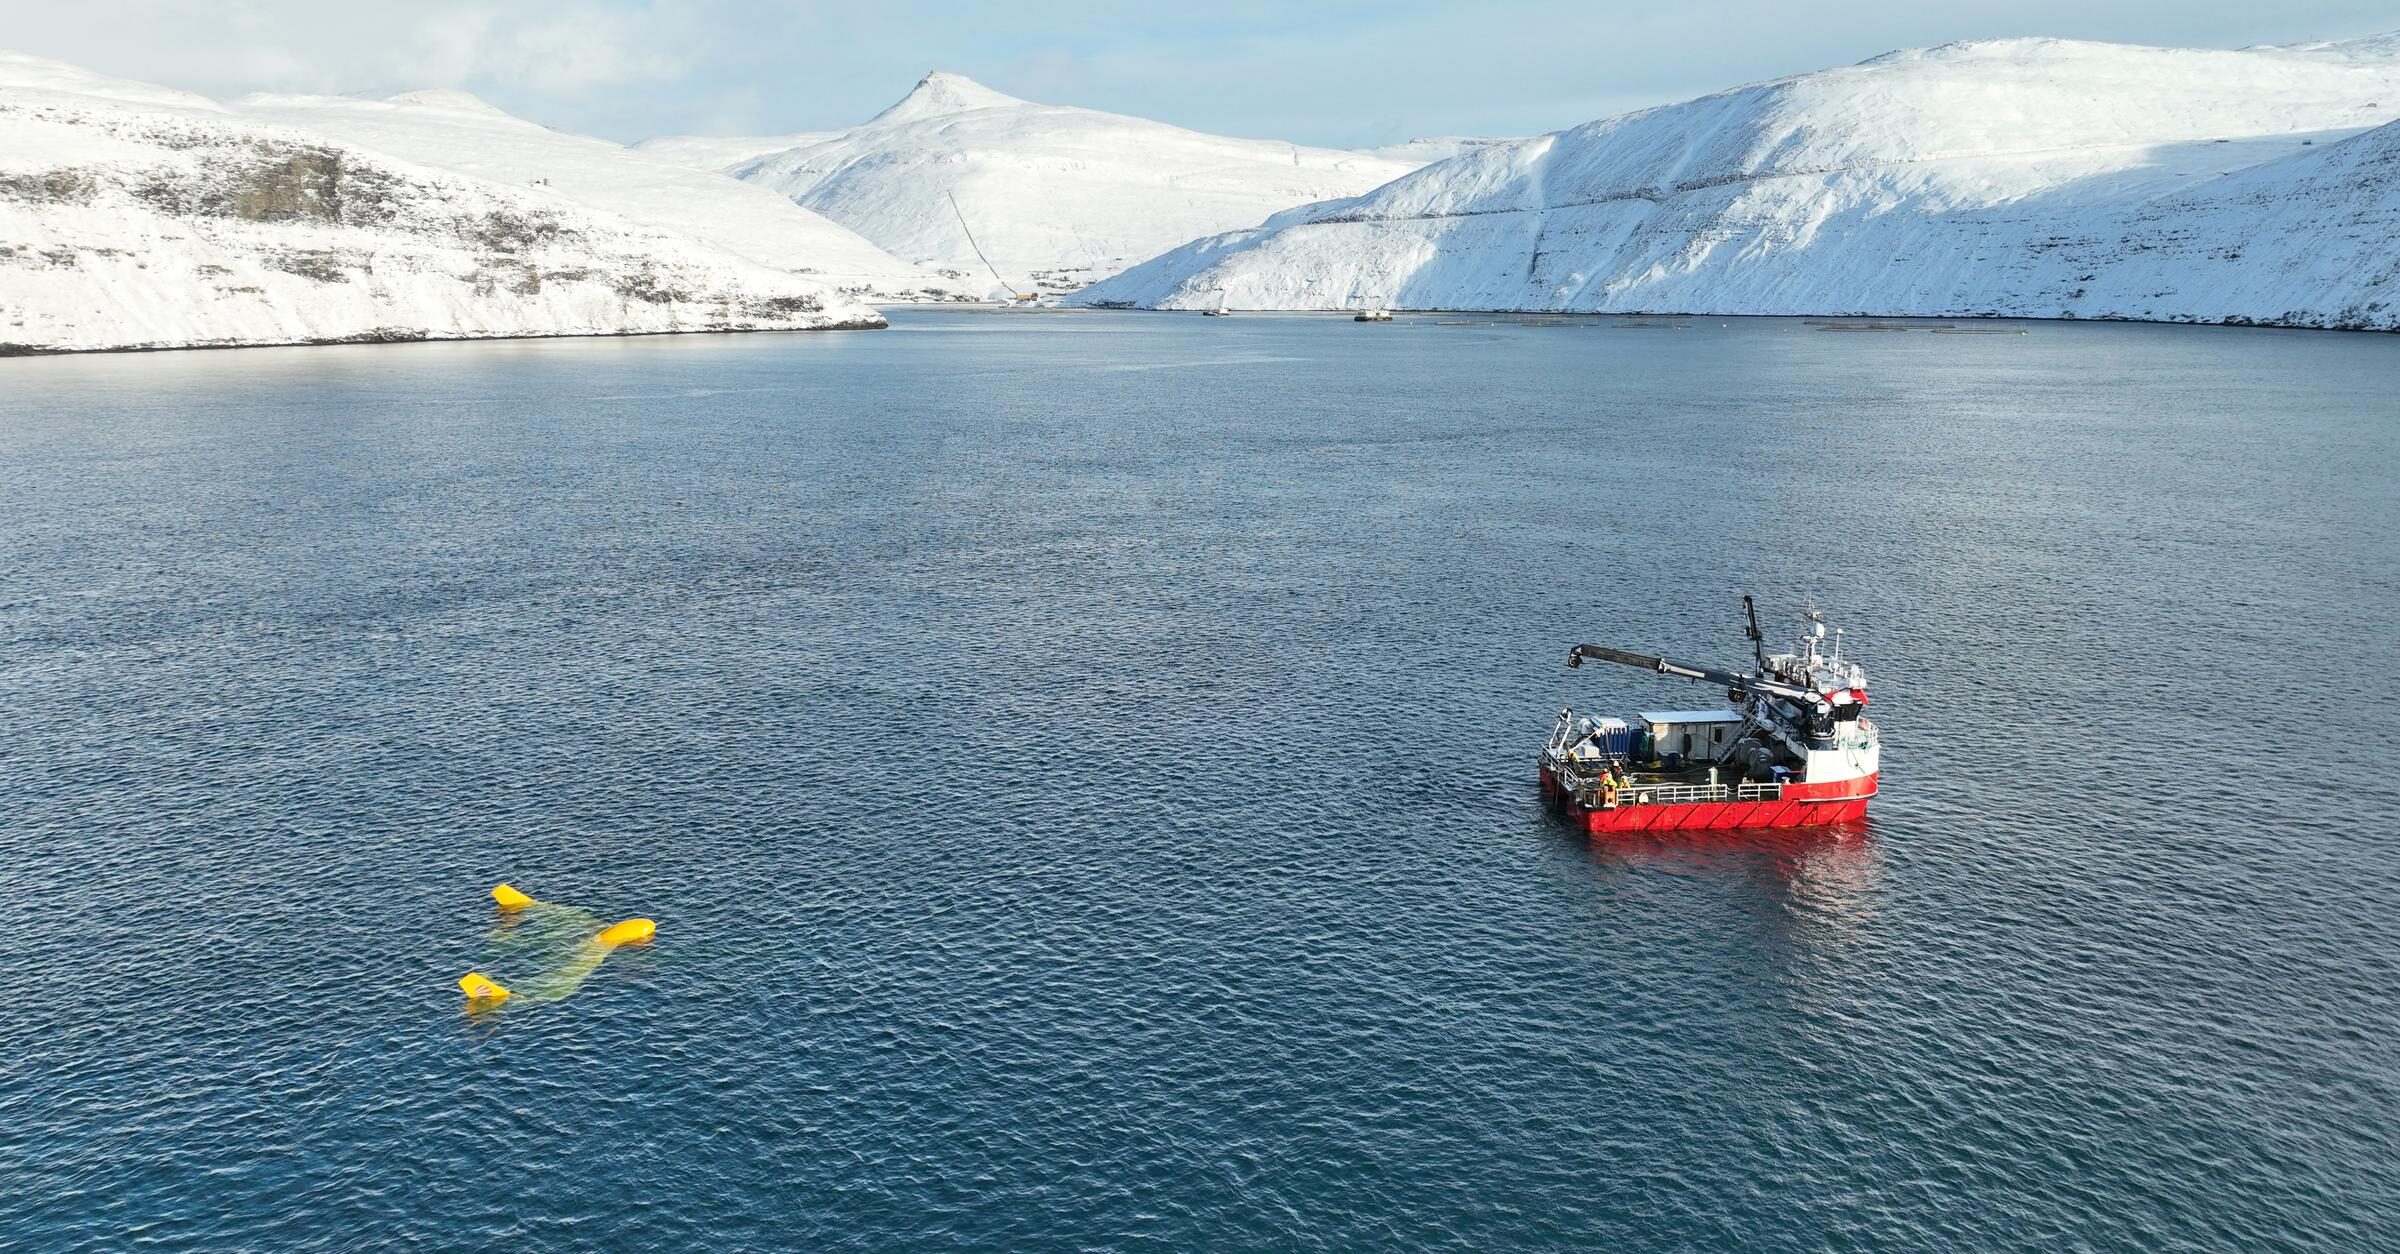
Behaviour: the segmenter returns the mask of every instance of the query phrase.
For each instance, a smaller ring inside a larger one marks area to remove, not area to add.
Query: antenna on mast
[[[1803,623],[1800,643],[1804,656],[1804,667],[1813,669],[1821,660],[1820,645],[1826,634],[1827,627],[1823,612],[1811,599],[1803,600],[1800,612]]]

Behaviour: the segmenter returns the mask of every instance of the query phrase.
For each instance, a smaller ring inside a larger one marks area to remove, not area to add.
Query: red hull
[[[1614,809],[1590,809],[1568,797],[1545,766],[1540,770],[1544,794],[1589,833],[1719,830],[1826,826],[1864,819],[1868,802],[1877,792],[1878,774],[1827,784],[1786,784],[1778,800],[1676,804],[1627,805]]]

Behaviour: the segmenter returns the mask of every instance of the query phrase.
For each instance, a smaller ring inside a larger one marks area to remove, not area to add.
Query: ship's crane
[[[1760,675],[1748,675],[1595,644],[1577,644],[1570,649],[1567,664],[1578,668],[1586,658],[1722,685],[1737,703],[1746,697],[1776,698],[1795,707],[1810,742],[1823,742],[1831,737],[1836,714],[1827,695],[1802,685],[1765,677],[1766,659],[1752,599],[1744,597],[1749,635],[1758,658]],[[1855,709],[1845,708],[1845,716],[1856,717]]]
[[[1577,644],[1569,651],[1568,666],[1579,667],[1583,659],[1601,660],[1664,674],[1701,680],[1724,686],[1731,692],[1779,697],[1807,707],[1825,704],[1823,695],[1801,686],[1593,644]]]

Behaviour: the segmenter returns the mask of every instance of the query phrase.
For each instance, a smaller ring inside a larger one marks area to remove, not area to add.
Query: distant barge
[[[1864,711],[1868,701],[1864,668],[1843,658],[1839,630],[1826,652],[1827,626],[1814,608],[1804,611],[1803,632],[1794,651],[1767,657],[1752,601],[1744,599],[1757,673],[1742,674],[1596,645],[1575,645],[1568,653],[1571,668],[1590,658],[1723,685],[1731,708],[1639,713],[1632,719],[1586,717],[1564,708],[1539,760],[1542,790],[1549,802],[1590,833],[1822,826],[1861,820],[1879,784],[1879,735]]]

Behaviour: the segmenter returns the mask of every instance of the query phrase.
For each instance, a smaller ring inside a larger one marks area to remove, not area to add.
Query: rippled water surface
[[[0,361],[0,1246],[559,1243],[829,1248],[2388,1248],[2400,1230],[2399,870],[2400,338],[2045,324],[2024,335],[1830,334],[1784,320],[1651,328],[914,312],[889,333],[331,348]],[[1710,700],[1679,681],[1560,663],[1579,639],[1738,663],[1743,591],[1775,613],[1809,595],[1833,609],[1870,668],[1887,769],[1870,829],[1798,835],[1590,841],[1539,808],[1532,757],[1560,703],[1630,711]],[[655,917],[657,941],[613,954],[565,997],[466,1015],[454,983],[471,966],[525,981],[485,891],[501,879],[598,918]]]

